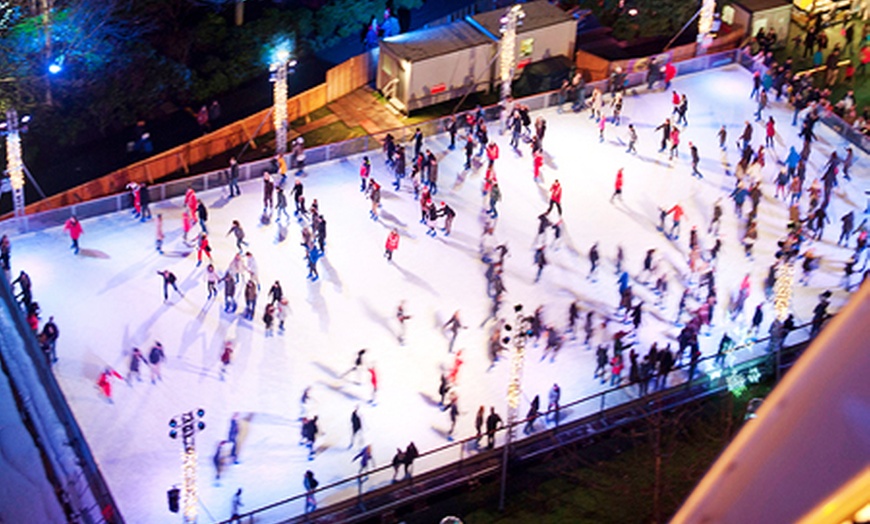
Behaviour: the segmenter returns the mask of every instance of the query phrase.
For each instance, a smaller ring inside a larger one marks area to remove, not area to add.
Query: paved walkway
[[[384,103],[376,97],[375,92],[371,87],[365,86],[327,105],[344,123],[350,127],[362,126],[368,134],[375,134],[400,127],[404,125],[401,119]]]

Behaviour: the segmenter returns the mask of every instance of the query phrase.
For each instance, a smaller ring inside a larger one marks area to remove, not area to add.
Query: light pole
[[[522,380],[524,361],[524,350],[526,338],[529,333],[527,326],[527,319],[523,316],[521,303],[513,307],[516,314],[515,331],[512,340],[514,350],[511,355],[510,368],[510,373],[507,392],[508,407],[506,440],[503,450],[501,485],[499,504],[499,511],[503,510],[505,501],[509,449],[513,439],[514,425],[518,417],[518,411],[522,393]],[[511,326],[507,325],[505,329],[509,331]]]
[[[24,193],[25,175],[21,144],[21,132],[25,130],[30,118],[27,114],[20,120],[17,111],[13,108],[6,110],[6,122],[0,125],[0,130],[6,137],[7,167],[7,173],[12,192],[14,215],[19,221],[19,227],[24,227],[23,221],[25,213],[25,200]]]
[[[508,101],[511,97],[511,85],[514,73],[516,59],[517,29],[521,24],[525,14],[521,6],[517,4],[512,6],[500,20],[500,30],[502,34],[500,46],[499,78],[501,82],[500,100],[501,110],[500,120],[502,133],[506,128]]]
[[[273,119],[276,135],[276,154],[285,155],[287,147],[287,130],[289,126],[287,112],[288,90],[288,70],[296,66],[296,61],[291,59],[291,50],[289,44],[283,44],[276,47],[273,53],[270,68],[273,85]]]
[[[776,271],[776,279],[774,285],[774,306],[775,316],[774,327],[777,331],[772,333],[772,337],[778,337],[776,348],[776,379],[778,383],[780,377],[781,353],[784,338],[786,334],[783,326],[790,312],[794,289],[795,266],[793,260],[789,259],[780,264]]]
[[[696,55],[705,54],[712,40],[713,27],[716,4],[716,0],[702,0],[702,4],[699,12],[697,46]]]
[[[169,436],[175,440],[178,436],[178,429],[180,425],[183,449],[182,458],[183,486],[182,493],[182,511],[184,523],[191,524],[196,522],[198,500],[196,470],[197,462],[197,455],[195,447],[195,436],[196,432],[204,430],[206,424],[201,420],[206,412],[200,408],[195,412],[189,411],[176,416],[169,423],[170,430]]]

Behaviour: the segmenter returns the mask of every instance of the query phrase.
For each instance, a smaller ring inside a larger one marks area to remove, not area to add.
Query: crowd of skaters
[[[612,311],[583,310],[575,300],[569,308],[565,327],[545,323],[542,304],[530,318],[531,337],[553,361],[566,339],[575,340],[582,324],[584,345],[595,352],[598,365],[593,376],[614,386],[626,383],[637,384],[639,394],[665,387],[670,373],[688,359],[689,379],[694,375],[700,355],[698,337],[712,324],[717,298],[715,278],[716,257],[722,241],[719,225],[723,212],[720,198],[715,204],[713,218],[706,232],[714,241],[702,241],[697,226],[690,231],[688,265],[690,272],[674,323],[680,329],[675,350],[654,340],[643,357],[639,335],[645,303],[632,293],[632,285],[650,285],[658,297],[656,307],[661,307],[670,280],[654,249],[647,250],[641,271],[633,278],[624,264],[625,253],[619,246],[614,269],[620,297],[619,305]],[[495,241],[500,193],[496,171],[499,144],[489,139],[484,113],[480,108],[460,117],[450,116],[445,123],[451,142],[441,159],[465,139],[466,171],[484,170],[481,212],[486,218],[481,237],[481,259],[486,267],[487,293],[493,299],[492,332],[488,349],[493,366],[508,343],[502,335],[506,324],[497,314],[506,291],[502,270],[508,247]],[[811,248],[802,249],[803,244],[820,240],[839,167],[847,180],[850,163],[832,153],[823,176],[824,189],[816,179],[802,195],[819,106],[809,106],[803,119],[803,153],[793,161],[786,159],[784,184],[776,173],[777,195],[788,201],[797,214],[785,230],[775,265],[801,260],[807,278],[817,265]],[[204,272],[208,301],[217,298],[219,285],[224,287],[226,313],[235,313],[237,290],[241,289],[247,306],[241,316],[252,322],[260,289],[256,262],[248,248],[242,224],[236,219],[227,234],[235,237],[237,250],[224,272],[217,269],[207,231],[208,210],[190,187],[185,194],[182,229],[186,244],[189,232],[199,225],[195,243],[198,268],[205,254],[208,264]],[[449,236],[456,213],[444,199],[437,206],[439,155],[424,147],[424,138],[419,128],[406,148],[414,150],[408,161],[405,147],[388,134],[384,144],[385,171],[394,178],[393,189],[421,202],[421,221],[428,235],[435,237],[438,230]],[[772,149],[775,123],[770,116],[765,126],[765,145],[752,148],[752,126],[748,121],[738,144],[740,159],[734,171],[735,190],[725,197],[734,199],[736,215],[742,220],[744,200],[752,202],[740,238],[751,258],[765,163],[765,146]],[[311,281],[318,279],[317,260],[325,254],[326,223],[315,199],[306,207],[304,188],[304,153],[299,142],[290,155],[295,172],[290,190],[295,206],[293,216],[300,230]],[[532,129],[527,107],[519,103],[507,109],[512,148],[528,147],[531,151],[533,180],[542,185],[543,143],[547,122],[539,116]],[[533,259],[539,281],[547,264],[547,251],[557,247],[563,229],[561,184],[557,178],[549,186],[547,207],[540,215]],[[263,224],[275,221],[280,239],[291,222],[285,194],[290,177],[283,155],[263,175]],[[439,388],[441,409],[450,415],[448,438],[452,438],[460,414],[458,388],[463,351],[459,349]],[[867,265],[867,223],[854,227],[854,213],[844,216],[839,245],[849,246],[853,232],[857,239],[851,265],[853,273],[862,254]],[[137,348],[132,351],[127,381],[140,380],[139,364],[150,367],[152,383],[161,379],[159,364],[166,357],[158,341],[146,357]],[[370,218],[378,222],[381,205],[380,184],[367,156],[360,165],[360,190],[371,203]],[[268,336],[276,319],[282,332],[288,303],[277,279],[270,289],[262,318]],[[359,461],[362,474],[374,463],[371,444],[357,437],[363,424],[357,407],[350,413],[351,447],[362,441],[351,461]],[[611,115],[605,116],[605,93],[595,90],[589,109],[591,117],[619,125],[623,94],[618,88],[612,92]],[[488,448],[492,448],[496,431],[504,424],[494,407],[479,406],[474,422],[478,443],[485,423]],[[661,212],[661,231],[677,243],[684,212],[679,202]],[[679,130],[667,119],[657,130],[662,131],[661,151],[669,150],[669,160],[679,159]],[[318,415],[307,411],[302,418],[302,443],[309,448],[309,459],[315,459]],[[728,311],[733,320],[742,314],[750,289],[748,273],[736,290]],[[417,452],[413,442],[393,458],[394,480],[402,463],[407,476]],[[463,326],[458,310],[444,325],[450,354]],[[374,365],[365,362],[365,351],[359,352],[353,371],[366,370],[371,380],[373,406],[378,386]],[[131,186],[135,217],[146,222],[151,216],[142,200],[142,186]],[[688,126],[686,93],[672,92],[678,125]],[[556,383],[548,393],[548,418],[558,425],[560,387]],[[527,434],[533,431],[540,412],[540,395],[531,398],[524,428]],[[109,400],[112,378],[126,378],[107,366],[97,384]],[[400,231],[392,227],[387,236],[385,255],[390,262],[399,245]],[[590,279],[598,279],[600,256],[597,242],[589,248]],[[162,270],[164,301],[169,301],[169,287],[183,297],[170,270]],[[222,381],[232,361],[233,343],[228,340],[220,357]],[[238,164],[233,157],[229,170],[230,198],[238,194]],[[822,294],[814,320],[815,333],[827,314],[827,295]],[[66,224],[77,253],[81,226],[74,217]],[[313,493],[318,483],[309,469],[303,482],[314,510]],[[623,169],[618,169],[612,200],[623,198]],[[162,253],[163,219],[156,215],[156,250]],[[628,153],[636,153],[637,134],[633,125],[628,125]],[[403,302],[396,315],[403,341],[407,316]],[[726,332],[718,348],[724,354],[738,336]],[[692,174],[699,177],[697,149],[690,142]],[[763,313],[760,301],[751,320],[757,335]],[[729,146],[724,126],[718,138],[724,153]],[[226,441],[232,444],[232,458],[237,462],[236,439],[232,431]],[[472,158],[477,145],[479,158],[486,154],[486,163]],[[302,404],[309,404],[310,389],[306,389]],[[8,246],[3,259],[8,278]],[[577,111],[585,110],[585,100],[574,106]],[[789,329],[781,326],[780,344]],[[755,113],[758,120],[767,104]],[[459,173],[458,182],[468,174]]]

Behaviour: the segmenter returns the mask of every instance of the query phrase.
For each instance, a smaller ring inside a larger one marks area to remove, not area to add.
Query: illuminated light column
[[[500,120],[503,133],[506,127],[508,101],[511,97],[511,83],[513,79],[516,59],[517,29],[525,15],[520,5],[513,5],[500,20],[501,24],[500,28],[502,35],[500,42],[499,57],[499,77],[501,84],[500,102],[502,110]]]
[[[697,41],[698,47],[696,54],[704,54],[712,41],[711,33],[712,33],[716,4],[715,0],[702,0],[702,4],[699,12],[698,31]]]
[[[522,313],[522,305],[517,304],[514,309],[516,313],[515,331],[512,339],[514,350],[511,356],[510,373],[507,391],[507,400],[508,404],[506,440],[503,450],[503,459],[501,479],[501,488],[499,504],[499,509],[504,510],[509,452],[514,434],[514,425],[518,419],[519,407],[522,396],[522,381],[524,362],[524,350],[528,329],[526,320]],[[511,329],[507,325],[506,330]]]
[[[10,179],[10,183],[12,190],[14,209],[14,216],[20,218],[24,216],[25,212],[24,186],[25,182],[24,177],[24,167],[22,159],[21,141],[19,129],[19,119],[16,109],[8,109],[6,114],[7,118],[6,146],[7,156],[7,171]]]
[[[793,295],[794,287],[795,268],[793,262],[789,261],[780,265],[777,269],[776,274],[776,279],[774,285],[774,309],[777,320],[781,322],[785,321],[790,313],[791,304]]]
[[[274,82],[273,87],[273,96],[274,102],[273,119],[276,135],[276,154],[282,155],[286,153],[287,137],[287,105],[288,95],[287,68],[289,57],[289,52],[285,50],[280,50],[275,53],[276,61],[272,63],[272,69]]]
[[[172,419],[169,423],[170,429],[169,436],[174,439],[178,436],[177,427],[181,425],[182,446],[182,463],[183,485],[181,492],[182,498],[181,502],[183,519],[184,524],[194,524],[197,519],[198,493],[197,484],[197,454],[195,446],[195,434],[205,428],[205,423],[201,420],[205,413],[203,409],[198,409],[195,417],[193,412],[186,412]]]

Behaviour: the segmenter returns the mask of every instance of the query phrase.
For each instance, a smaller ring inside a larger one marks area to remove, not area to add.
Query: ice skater
[[[134,348],[131,355],[129,366],[129,371],[126,380],[128,385],[132,386],[132,380],[134,374],[138,382],[142,382],[140,368],[141,362],[148,366],[148,363],[144,356],[138,348]]]
[[[456,310],[449,320],[443,325],[442,329],[448,331],[450,339],[448,350],[449,354],[453,352],[454,345],[460,329],[467,329],[467,326],[462,325],[459,315],[459,310]]]
[[[221,361],[220,376],[220,380],[223,381],[225,380],[225,376],[229,367],[231,363],[233,351],[233,344],[232,340],[226,340],[222,352],[220,360]]]
[[[621,202],[623,202],[622,192],[623,186],[623,168],[619,168],[616,175],[614,187],[614,192],[610,198],[610,202],[613,203],[614,198],[618,197]]]
[[[413,317],[406,314],[405,309],[405,302],[403,299],[399,304],[397,308],[396,314],[396,318],[398,322],[399,327],[398,336],[398,341],[400,345],[405,345],[406,327],[405,322]]]
[[[542,272],[544,268],[548,263],[545,255],[545,245],[542,244],[536,248],[534,256],[534,262],[538,269],[536,275],[534,282],[537,283],[540,279]]]
[[[239,221],[234,219],[230,228],[226,235],[234,234],[236,241],[236,245],[239,252],[243,251],[242,247],[243,245],[247,246],[248,244],[245,240],[245,233]]]
[[[198,239],[197,260],[198,258],[197,267],[201,266],[202,260],[202,256],[204,252],[211,263],[213,263],[213,259],[211,253],[212,249],[211,247],[206,233],[202,232]]]
[[[97,386],[100,392],[103,396],[110,404],[114,404],[112,397],[112,388],[111,379],[116,378],[121,380],[125,380],[119,373],[110,367],[106,367],[97,379]]]
[[[359,406],[356,406],[352,412],[350,417],[352,433],[348,449],[352,449],[357,438],[357,434],[362,440],[362,435],[361,431],[362,427],[362,423],[358,413]]]
[[[392,258],[393,254],[397,249],[399,244],[399,234],[396,228],[393,228],[388,235],[385,246],[385,250],[384,257],[386,257],[388,261],[392,262]]]
[[[184,295],[178,288],[176,283],[177,279],[176,275],[167,269],[168,270],[158,271],[157,272],[163,279],[163,286],[164,302],[168,302],[168,290],[171,286],[182,298]]]
[[[83,228],[75,215],[73,215],[64,223],[64,228],[68,233],[71,240],[71,247],[74,251],[74,254],[78,255],[80,251],[79,240],[83,232]]]
[[[562,214],[562,208],[561,204],[562,196],[562,188],[560,183],[557,178],[553,183],[550,188],[550,198],[549,205],[546,211],[548,215],[554,206],[558,209],[560,217]]]
[[[598,244],[599,243],[595,242],[590,249],[589,254],[590,270],[587,276],[587,280],[597,281],[596,274],[597,269],[600,258],[598,248]]]
[[[163,215],[158,213],[156,216],[155,225],[155,247],[158,253],[162,255],[164,250],[162,249],[165,236],[163,229]]]
[[[630,153],[637,154],[636,145],[638,136],[633,124],[628,124],[628,147],[625,153]]]
[[[162,345],[158,340],[150,350],[148,359],[150,366],[150,377],[152,385],[154,385],[158,379],[162,382],[161,367],[162,363],[165,359],[165,353]]]
[[[363,370],[365,355],[368,349],[364,348],[359,350],[358,350],[352,367],[341,375],[339,378],[343,378],[352,373],[355,374],[356,378],[355,383],[360,384],[361,383],[360,378],[362,368]]]

